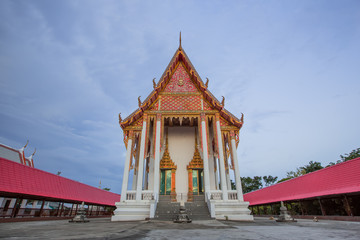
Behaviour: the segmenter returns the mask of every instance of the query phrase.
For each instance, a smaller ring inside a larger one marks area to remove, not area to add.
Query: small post
[[[323,216],[326,216],[326,213],[324,207],[322,205],[320,197],[318,197],[318,199],[321,210]]]
[[[302,217],[304,215],[304,211],[300,200],[299,201],[299,206],[301,211]]]
[[[39,212],[39,216],[40,218],[43,212],[43,209],[45,204],[45,200],[42,200],[42,204]]]
[[[77,213],[78,208],[78,204],[76,204],[75,214],[74,215],[78,214]]]
[[[344,206],[346,213],[347,211],[348,216],[353,216],[353,213],[351,207],[349,203],[346,195],[344,193]]]
[[[22,199],[16,198],[16,200],[12,210],[11,217],[14,218],[16,217],[18,207],[19,203],[19,199],[21,203]]]

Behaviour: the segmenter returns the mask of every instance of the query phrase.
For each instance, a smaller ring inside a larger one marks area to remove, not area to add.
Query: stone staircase
[[[200,195],[198,196],[193,196],[193,202],[186,202],[185,205],[186,211],[191,220],[210,220],[212,219],[209,212],[207,204],[205,201],[205,197],[204,195]]]
[[[159,198],[157,205],[154,219],[158,220],[167,221],[172,221],[175,217],[178,212],[179,212],[180,204],[179,202],[171,202],[170,196],[168,195],[160,195]]]
[[[180,202],[171,202],[170,195],[159,195],[159,201],[157,205],[155,216],[154,218],[155,220],[170,221],[174,220],[176,216],[179,212],[180,206]],[[192,220],[208,220],[212,219],[209,212],[205,199],[204,195],[197,196],[193,196],[193,202],[185,202],[185,206],[186,212]]]

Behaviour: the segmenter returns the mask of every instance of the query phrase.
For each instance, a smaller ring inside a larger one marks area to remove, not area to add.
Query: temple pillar
[[[225,169],[224,157],[223,148],[222,133],[221,135],[220,121],[219,117],[220,117],[218,113],[215,114],[216,122],[216,126],[217,138],[220,163],[220,173],[221,189],[223,197],[223,200],[226,201],[228,200],[228,193],[226,180]]]
[[[133,131],[130,131],[129,134],[128,139],[126,156],[124,170],[122,187],[121,196],[121,200],[123,203],[126,199],[127,189],[128,185],[128,181],[130,164],[131,155],[132,147],[132,143],[134,134]]]
[[[189,184],[188,192],[188,196],[187,201],[189,202],[193,201],[193,181],[192,181],[193,179],[192,174],[193,170],[192,169],[188,169],[188,186]]]
[[[149,178],[148,180],[149,174],[149,163],[150,157],[147,157],[146,160],[146,166],[145,173],[144,188],[146,190],[148,190],[148,186],[149,186],[148,182]]]
[[[218,190],[219,186],[218,176],[217,169],[218,168],[217,165],[217,160],[214,156],[214,173],[215,177],[214,175],[215,183],[215,190]]]
[[[137,170],[136,164],[137,165],[135,161],[134,173],[133,174],[132,186],[132,190],[136,190],[137,186],[137,181],[138,177]]]
[[[237,193],[238,200],[243,201],[244,201],[243,194],[242,186],[241,183],[241,179],[240,174],[238,161],[236,149],[235,135],[234,131],[230,131],[231,145],[231,149],[232,153],[231,155],[233,159],[235,178],[235,182]]]
[[[204,183],[205,193],[206,195],[208,191],[209,193],[210,187],[209,168],[208,157],[208,148],[207,133],[205,117],[205,113],[201,113],[201,117],[202,135],[202,146],[203,156],[204,174]]]
[[[155,145],[155,152],[154,171],[154,193],[157,197],[159,195],[160,181],[160,152],[161,124],[161,115],[159,112],[156,116],[156,120]]]
[[[143,116],[143,123],[141,135],[141,139],[139,157],[138,170],[136,194],[136,201],[138,201],[142,200],[142,196],[143,180],[144,168],[145,150],[146,136],[147,132],[146,131],[147,120],[147,116],[145,113]]]
[[[229,170],[230,169],[226,169],[225,171],[226,175],[226,179],[227,187],[228,190],[232,190],[231,185],[230,177]]]
[[[171,191],[170,195],[171,199],[172,202],[176,202],[177,201],[176,196],[176,188],[175,190],[176,179],[175,177],[176,169],[171,169]]]

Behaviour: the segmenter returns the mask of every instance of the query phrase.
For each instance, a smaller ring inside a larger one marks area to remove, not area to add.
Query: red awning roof
[[[88,204],[93,204],[114,206],[116,202],[120,201],[120,195],[103,190],[72,180],[50,173],[23,165],[0,157],[0,192],[7,195],[29,195],[34,196],[37,198],[41,197],[72,202],[84,202]]]
[[[319,170],[278,184],[248,193],[244,195],[244,200],[250,202],[250,205],[257,205],[283,201],[296,200],[321,196],[342,194],[356,192],[360,192],[360,157],[352,160]]]

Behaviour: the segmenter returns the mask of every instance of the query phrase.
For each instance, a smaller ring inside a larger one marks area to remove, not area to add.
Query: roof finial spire
[[[179,44],[179,49],[181,49],[182,48],[181,43],[181,31],[180,31]]]

